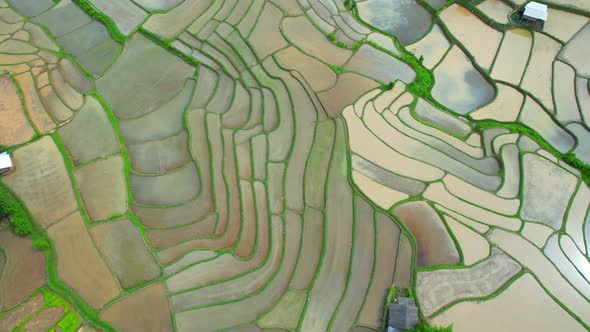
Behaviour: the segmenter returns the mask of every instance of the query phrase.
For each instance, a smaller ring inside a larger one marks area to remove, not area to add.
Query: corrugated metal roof
[[[1,153],[0,154],[0,169],[3,169],[10,168],[13,166],[11,158],[9,154],[5,152]]]
[[[548,16],[548,9],[547,5],[535,2],[530,2],[525,6],[525,10],[523,14],[525,16],[546,21]]]

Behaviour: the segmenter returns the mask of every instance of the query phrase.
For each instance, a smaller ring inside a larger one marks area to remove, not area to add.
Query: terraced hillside
[[[590,6],[581,0],[552,0],[544,32],[519,27],[509,17],[524,1],[350,0],[0,0],[0,142],[13,156],[15,171],[0,178],[0,205],[9,198],[32,223],[28,236],[16,235],[15,218],[0,220],[0,331],[382,331],[385,323],[384,309],[391,286],[408,289],[418,302],[422,324],[454,327],[454,331],[584,331],[590,329],[590,189],[590,128],[590,71],[583,55],[590,54]]]

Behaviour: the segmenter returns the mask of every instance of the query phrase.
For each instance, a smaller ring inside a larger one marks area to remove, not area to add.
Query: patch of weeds
[[[347,11],[352,12],[356,11],[357,7],[356,2],[355,0],[344,0],[344,5]]]
[[[334,41],[335,45],[339,47],[348,49],[348,45],[344,42],[340,41],[335,41],[335,43]]]
[[[328,35],[327,33],[327,37],[330,41],[334,42],[336,41],[336,37],[334,33],[329,33]]]
[[[345,72],[345,70],[343,66],[338,66],[331,64],[326,64],[338,75],[340,75]]]
[[[357,50],[366,42],[366,39],[364,38],[358,41],[352,46],[352,50],[356,51]]]
[[[64,316],[62,318],[57,324],[56,326],[61,330],[59,331],[76,331],[81,324],[81,322],[80,318],[76,312],[72,311],[70,311]]]
[[[447,327],[434,327],[430,326],[427,322],[423,321],[420,321],[415,329],[408,330],[404,330],[402,331],[413,332],[451,332],[453,331],[453,327],[452,325]]]
[[[563,155],[563,161],[567,163],[569,165],[577,169],[581,172],[581,177],[584,182],[590,185],[590,166],[579,159],[577,157],[574,152],[570,152]]]
[[[51,248],[51,245],[49,241],[44,237],[37,235],[39,234],[33,233],[32,238],[33,242],[33,246],[37,249],[41,251],[43,251],[47,250]]]
[[[392,90],[394,86],[394,82],[391,82],[387,84],[382,84],[379,88],[380,90],[384,92],[387,91]]]

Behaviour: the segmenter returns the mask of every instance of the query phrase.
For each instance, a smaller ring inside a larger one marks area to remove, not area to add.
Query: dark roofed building
[[[390,305],[388,311],[388,328],[399,329],[411,329],[415,328],[418,323],[418,309],[413,298],[397,297]]]

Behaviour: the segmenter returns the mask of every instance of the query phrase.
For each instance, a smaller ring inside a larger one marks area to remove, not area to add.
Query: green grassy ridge
[[[127,38],[116,26],[113,20],[108,16],[99,11],[89,0],[72,0],[75,4],[79,6],[84,12],[97,21],[105,25],[114,41],[119,43],[123,43]]]
[[[559,152],[552,146],[537,132],[524,124],[516,123],[505,123],[494,120],[479,120],[473,121],[475,124],[475,131],[480,132],[490,129],[506,129],[513,133],[517,133],[525,135],[537,143],[541,148],[546,150],[558,159],[564,162],[570,166],[580,171],[582,180],[590,186],[590,165],[585,163],[576,156],[574,152],[563,153]]]

